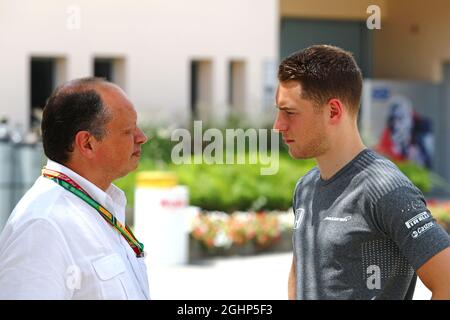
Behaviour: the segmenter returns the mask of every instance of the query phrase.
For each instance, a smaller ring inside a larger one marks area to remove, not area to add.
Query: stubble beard
[[[289,153],[293,159],[308,159],[317,158],[321,156],[327,152],[330,148],[330,144],[328,140],[325,135],[326,134],[321,133],[320,135],[315,137],[311,140],[304,146],[296,146],[295,149],[289,149]]]

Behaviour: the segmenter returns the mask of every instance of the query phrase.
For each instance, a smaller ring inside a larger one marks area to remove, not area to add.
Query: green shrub
[[[170,164],[163,168],[156,168],[154,161],[143,160],[137,171],[162,169],[175,172],[179,179],[179,183],[189,187],[190,199],[191,204],[206,210],[217,210],[227,212],[232,212],[238,210],[284,210],[291,207],[293,191],[297,180],[314,166],[315,162],[311,160],[293,160],[284,154],[280,154],[278,174],[272,175],[260,175],[261,164],[254,164],[210,165],[206,164],[176,165]],[[116,181],[116,185],[125,191],[130,207],[134,202],[134,186],[137,172],[133,172],[127,176]]]
[[[166,129],[145,128],[147,129],[143,129],[149,140],[142,147],[142,160],[149,160],[156,166],[165,167],[167,163],[171,163],[171,149],[178,143],[175,141],[171,141],[170,137],[171,131]]]
[[[285,210],[291,207],[294,188],[297,181],[301,177],[315,165],[315,160],[295,160],[289,156],[284,145],[280,145],[279,164],[279,171],[273,175],[260,175],[261,164],[240,164],[220,165],[196,164],[174,165],[171,161],[171,151],[176,142],[171,142],[169,132],[154,129],[145,131],[151,140],[143,146],[142,158],[138,171],[153,170],[167,170],[175,172],[179,178],[179,183],[188,186],[191,204],[206,210],[215,210],[227,212],[232,212],[238,210]],[[429,171],[411,162],[397,163],[401,171],[421,190],[425,193],[429,192],[434,181]],[[125,191],[129,206],[133,207],[136,171],[114,182]]]
[[[425,168],[411,162],[397,162],[396,164],[403,173],[412,181],[414,185],[418,188],[424,193],[428,193],[431,189],[432,185],[432,181],[430,176],[430,172]]]

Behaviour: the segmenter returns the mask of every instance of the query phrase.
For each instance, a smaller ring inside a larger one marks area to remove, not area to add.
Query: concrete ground
[[[150,294],[152,299],[183,300],[275,300],[282,300],[287,299],[287,279],[292,257],[291,253],[273,253],[246,257],[233,257],[204,260],[200,263],[193,265],[185,265],[166,267],[149,267]],[[414,297],[415,300],[430,299],[431,293],[419,280]]]

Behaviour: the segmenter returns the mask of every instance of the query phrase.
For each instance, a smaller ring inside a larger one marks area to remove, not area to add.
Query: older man
[[[143,246],[125,224],[125,211],[126,199],[123,192],[112,184],[113,180],[126,175],[138,166],[142,145],[148,139],[136,125],[137,117],[136,111],[124,92],[116,85],[98,78],[85,78],[71,81],[57,88],[48,100],[43,113],[42,130],[44,150],[49,160],[36,182],[20,201],[12,213],[0,237],[0,299],[149,299],[148,281],[143,256]]]

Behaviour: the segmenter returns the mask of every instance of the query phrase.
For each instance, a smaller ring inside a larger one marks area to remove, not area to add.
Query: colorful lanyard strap
[[[144,257],[144,245],[138,241],[132,232],[130,228],[126,225],[121,224],[121,222],[116,219],[114,215],[96,201],[81,187],[74,181],[64,174],[59,172],[48,169],[44,167],[42,171],[43,177],[47,178],[55,182],[70,192],[74,194],[87,203],[92,207],[111,225],[121,233],[135,253],[137,257]]]

